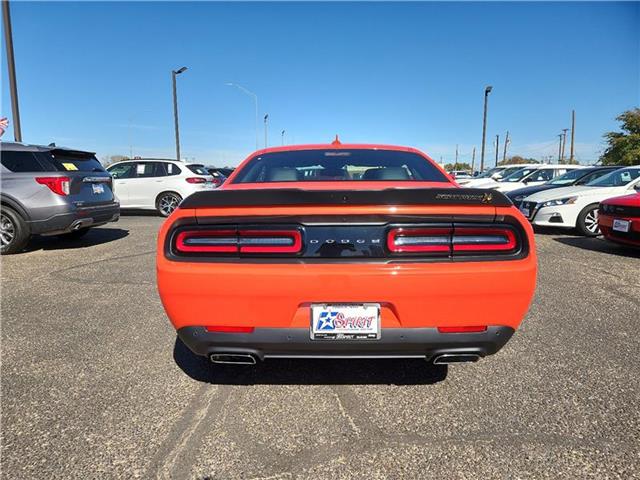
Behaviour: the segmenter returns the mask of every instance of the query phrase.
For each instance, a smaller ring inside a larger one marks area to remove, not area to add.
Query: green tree
[[[444,169],[448,172],[456,170],[466,170],[471,171],[471,165],[467,163],[450,163],[444,165]]]
[[[615,119],[621,123],[622,132],[608,132],[603,136],[607,140],[608,146],[601,158],[603,165],[640,165],[640,108],[635,108],[624,112]]]
[[[498,165],[502,165],[525,164],[529,164],[529,163],[533,164],[540,163],[539,161],[532,158],[525,158],[521,156],[517,155],[515,155],[503,160],[498,162]]]

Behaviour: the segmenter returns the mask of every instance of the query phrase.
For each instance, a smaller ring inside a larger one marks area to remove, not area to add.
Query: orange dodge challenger
[[[273,148],[257,151],[240,165],[221,188],[188,196],[162,226],[158,240],[157,265],[158,286],[163,305],[181,340],[195,353],[218,363],[253,363],[268,358],[422,358],[437,364],[475,361],[498,350],[509,340],[528,310],[535,288],[537,266],[532,226],[501,192],[460,188],[435,162],[418,150],[396,146],[342,144],[336,139],[332,144]]]

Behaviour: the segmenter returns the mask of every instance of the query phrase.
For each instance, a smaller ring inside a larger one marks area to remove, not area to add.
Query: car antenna
[[[331,144],[334,145],[342,145],[342,144],[339,139],[338,134],[336,134],[335,139]]]
[[[52,143],[48,144],[48,147],[56,147],[56,146],[55,142],[50,142]]]

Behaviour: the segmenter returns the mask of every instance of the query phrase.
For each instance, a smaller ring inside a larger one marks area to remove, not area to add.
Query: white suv
[[[149,159],[134,160],[119,162],[109,166],[106,170],[112,175],[116,195],[120,201],[121,209],[155,209],[163,216],[169,216],[183,199],[195,192],[212,189],[216,187],[212,177],[202,165],[184,163],[176,161]]]

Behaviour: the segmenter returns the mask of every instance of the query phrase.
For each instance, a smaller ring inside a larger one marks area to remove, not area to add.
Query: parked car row
[[[0,193],[2,205],[0,220],[0,253],[5,254],[15,253],[23,250],[32,235],[59,236],[69,238],[79,238],[88,232],[90,228],[119,220],[120,208],[157,210],[162,216],[169,216],[183,199],[195,192],[210,190],[220,186],[227,178],[213,167],[207,168],[203,165],[156,159],[139,159],[115,163],[105,169],[97,159],[95,153],[58,147],[54,145],[42,146],[10,142],[0,142],[1,176]]]
[[[588,167],[572,165],[524,165],[509,173],[511,167],[501,170],[501,178],[497,177],[495,172],[484,177],[465,183],[464,187],[486,188],[504,192],[528,219],[533,225],[573,229],[586,236],[595,236],[603,232],[607,238],[614,237],[624,243],[634,243],[636,228],[640,229],[637,219],[630,215],[638,213],[634,209],[635,194],[621,206],[621,212],[629,217],[609,218],[599,223],[599,214],[610,205],[615,205],[615,197],[633,192],[636,187],[640,186],[640,166],[623,168],[615,166],[596,166]]]

